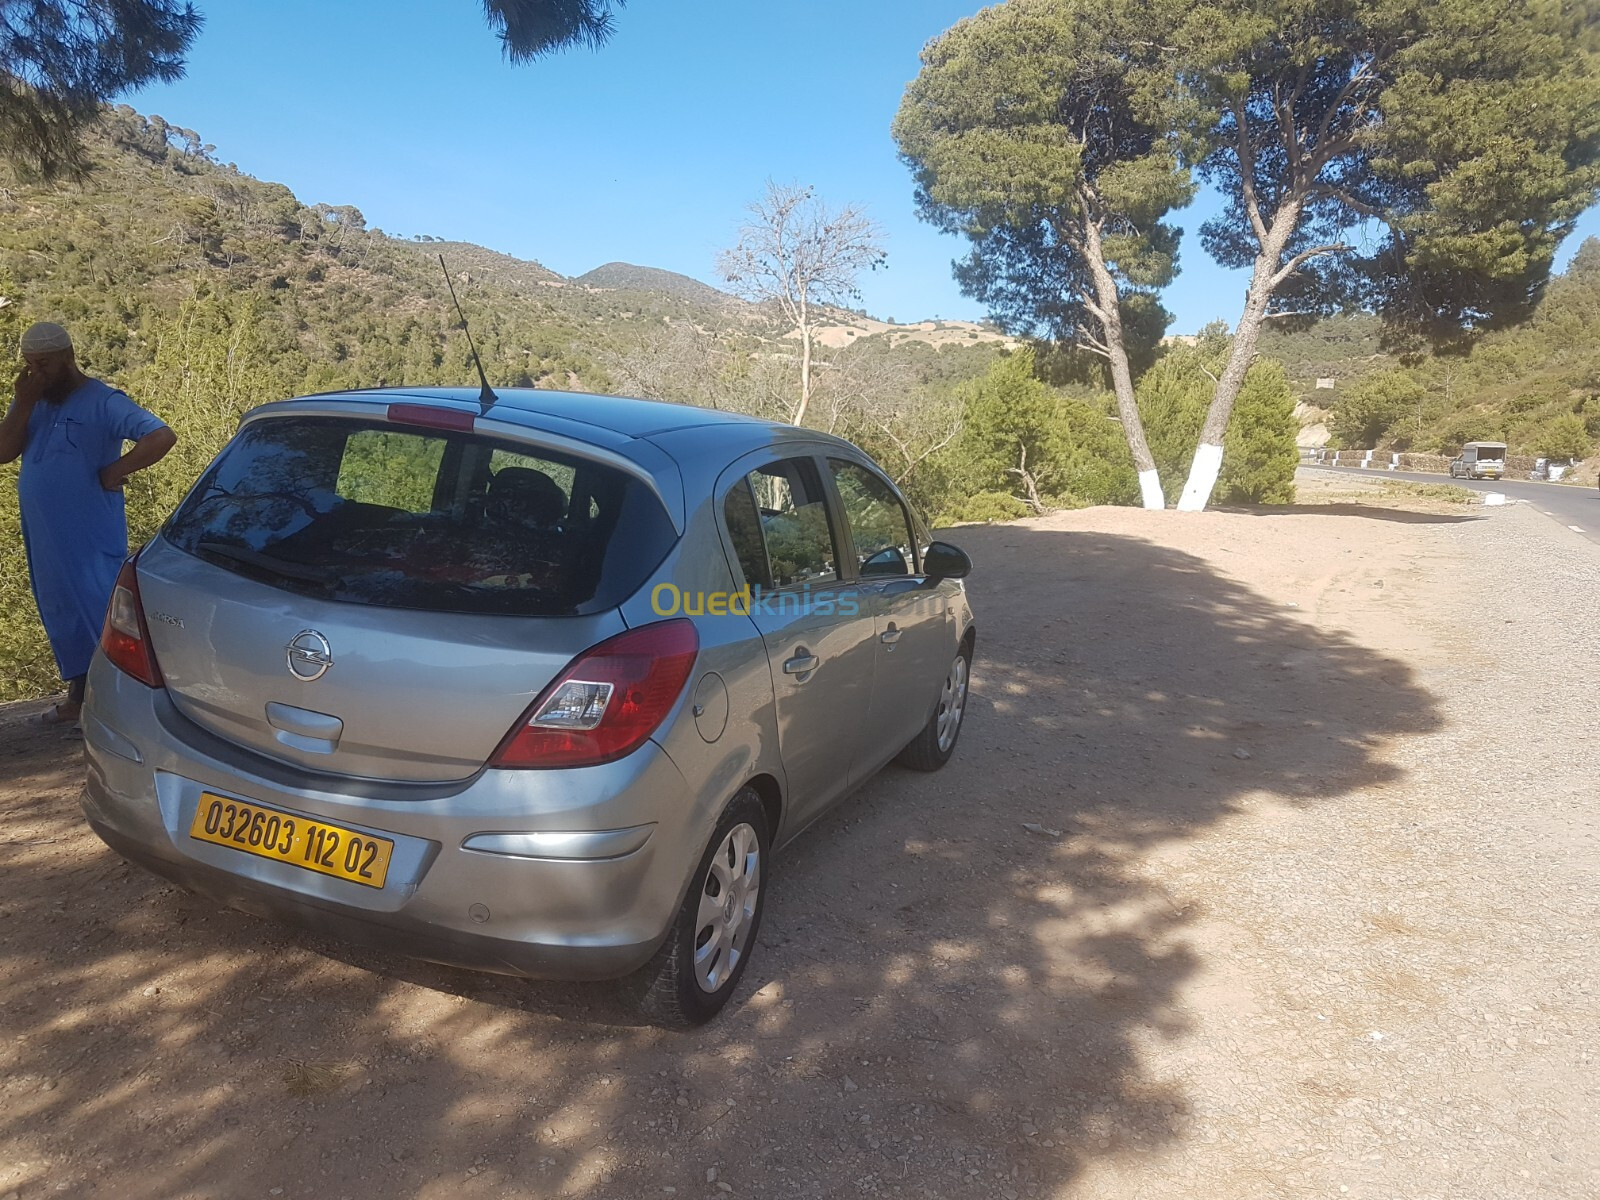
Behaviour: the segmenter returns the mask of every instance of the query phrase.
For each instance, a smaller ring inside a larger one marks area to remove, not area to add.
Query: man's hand
[[[130,451],[120,459],[100,469],[99,478],[102,488],[108,491],[121,491],[126,479],[134,473],[150,466],[161,459],[177,443],[176,435],[167,426],[162,426],[138,440]]]
[[[44,381],[41,375],[25,364],[17,377],[14,387],[14,393],[17,404],[30,409],[42,398]]]
[[[26,444],[28,423],[35,406],[42,397],[44,380],[29,367],[25,365],[16,378],[13,401],[0,421],[0,464],[9,463],[21,455]]]

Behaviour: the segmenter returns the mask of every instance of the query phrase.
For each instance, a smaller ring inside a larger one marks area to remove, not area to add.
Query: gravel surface
[[[1267,515],[1096,510],[950,533],[978,562],[972,585],[981,620],[974,702],[955,762],[932,778],[890,768],[776,863],[760,947],[738,1000],[713,1027],[688,1036],[635,1027],[606,988],[523,983],[381,958],[213,907],[125,865],[84,831],[76,808],[81,746],[25,724],[37,705],[0,709],[0,1197],[116,1195],[117,1200],[790,1196],[1255,1198],[1587,1198],[1596,1195],[1596,815],[1600,752],[1586,670],[1600,659],[1600,549],[1526,507],[1416,510],[1340,505]]]

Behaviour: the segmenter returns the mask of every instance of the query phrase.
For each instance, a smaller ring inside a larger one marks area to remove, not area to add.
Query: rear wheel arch
[[[778,838],[783,808],[783,801],[781,788],[777,780],[770,774],[759,774],[747,780],[744,785],[754,789],[760,798],[767,817],[769,830],[775,845]]]
[[[697,819],[705,821],[700,836],[708,836],[747,789],[754,792],[760,801],[773,845],[777,844],[779,824],[783,809],[782,789],[777,779],[769,773],[762,772],[743,780],[718,802],[700,810]],[[691,861],[690,872],[683,880],[678,899],[680,905],[694,883]]]

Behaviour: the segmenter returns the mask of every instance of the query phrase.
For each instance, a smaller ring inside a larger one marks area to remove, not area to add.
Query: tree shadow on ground
[[[81,770],[52,740],[0,727],[0,760],[15,764],[4,820],[0,1001],[4,1011],[5,1102],[0,1111],[0,1188],[149,1200],[233,1195],[487,1197],[718,1195],[707,1171],[742,1195],[1056,1196],[1095,1162],[1134,1161],[1186,1136],[1185,1081],[1148,1074],[1138,1048],[1189,1028],[1182,989],[1203,964],[1187,936],[1204,906],[1165,887],[1150,858],[1264,802],[1309,806],[1397,778],[1384,743],[1437,726],[1436,707],[1403,663],[1313,626],[1192,556],[1131,537],[1002,526],[958,531],[977,566],[969,584],[981,619],[973,704],[955,761],[934,776],[889,768],[797,842],[771,872],[762,944],[735,1004],[711,1027],[685,1035],[628,1026],[603,989],[479,976],[335,948],[194,898],[124,864],[85,832],[74,801]]]
[[[1328,504],[1309,503],[1300,505],[1214,506],[1219,511],[1254,516],[1349,516],[1405,524],[1456,524],[1487,519],[1482,514],[1425,512],[1358,503],[1341,502]]]

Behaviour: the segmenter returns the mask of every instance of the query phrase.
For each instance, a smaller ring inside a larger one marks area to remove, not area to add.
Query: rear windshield
[[[176,547],[239,574],[322,599],[400,608],[534,616],[578,615],[612,608],[637,590],[677,538],[670,519],[650,487],[626,471],[555,451],[466,433],[425,430],[368,421],[283,417],[248,423],[207,471],[163,531]]]

